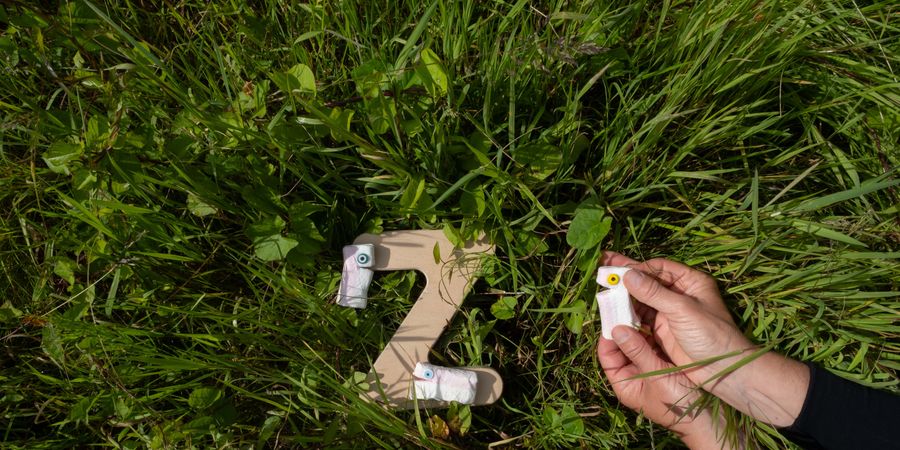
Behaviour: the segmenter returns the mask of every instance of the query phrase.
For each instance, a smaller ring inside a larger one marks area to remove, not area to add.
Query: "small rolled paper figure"
[[[414,388],[410,393],[409,400],[424,400],[453,401],[463,404],[470,404],[474,402],[477,391],[477,384],[478,378],[476,372],[462,369],[456,369],[438,366],[422,362],[418,362],[413,370]]]
[[[624,275],[631,269],[626,267],[604,266],[598,268],[596,281],[600,285],[609,289],[596,293],[596,299],[599,307],[601,319],[601,334],[606,339],[612,339],[612,329],[620,324],[640,329],[640,321],[633,307],[629,293],[624,284]]]
[[[339,290],[337,296],[337,304],[342,306],[360,309],[365,308],[367,304],[368,290],[373,278],[374,273],[371,269],[374,261],[374,246],[370,244],[363,244],[359,245],[350,245],[343,247],[344,262]]]

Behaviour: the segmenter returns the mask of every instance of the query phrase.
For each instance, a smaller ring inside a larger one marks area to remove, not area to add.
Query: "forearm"
[[[704,386],[705,389],[740,411],[760,421],[779,427],[784,427],[792,425],[800,413],[808,390],[810,376],[808,367],[802,363],[771,352],[767,352],[731,373]],[[733,364],[741,360],[737,357],[727,362]],[[747,352],[742,357],[751,354]]]

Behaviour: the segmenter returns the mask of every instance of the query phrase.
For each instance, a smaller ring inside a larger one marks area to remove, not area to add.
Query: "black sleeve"
[[[869,388],[839,377],[813,364],[808,364],[810,371],[810,381],[804,404],[798,417],[793,425],[781,431],[784,436],[806,449],[900,449],[900,396],[887,391]]]

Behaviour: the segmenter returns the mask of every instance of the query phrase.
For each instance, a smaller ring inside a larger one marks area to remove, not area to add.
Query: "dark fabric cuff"
[[[825,449],[814,438],[804,431],[807,429],[809,417],[814,409],[813,393],[815,389],[818,369],[814,364],[807,362],[803,362],[809,368],[809,383],[802,408],[794,423],[788,427],[779,429],[780,432],[791,441],[805,449]]]
[[[811,449],[900,449],[900,428],[897,421],[900,416],[900,396],[888,391],[867,387],[835,375],[823,368],[807,363],[810,370],[810,381],[804,404],[794,424],[782,430],[783,435],[804,448]]]

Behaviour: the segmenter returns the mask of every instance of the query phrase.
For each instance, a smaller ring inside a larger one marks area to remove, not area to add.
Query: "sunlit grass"
[[[235,2],[64,2],[57,11],[22,5],[0,6],[0,220],[0,434],[11,447],[262,447],[483,446],[504,443],[523,446],[612,448],[680,445],[674,436],[618,405],[593,356],[599,329],[592,277],[602,247],[643,259],[664,255],[714,274],[741,326],[754,340],[872,386],[896,390],[900,299],[900,81],[900,9],[891,2],[542,2]],[[496,406],[390,413],[357,397],[363,376],[409,308],[423,282],[410,272],[378,276],[369,308],[358,313],[334,306],[342,247],[360,233],[411,228],[445,229],[456,239],[486,233],[498,247],[460,315],[441,339],[435,357],[450,366],[491,365],[503,375],[507,389]],[[567,231],[579,207],[599,209],[612,222],[600,245],[577,249],[568,246]],[[785,446],[774,429],[735,417],[728,428],[773,449]]]

